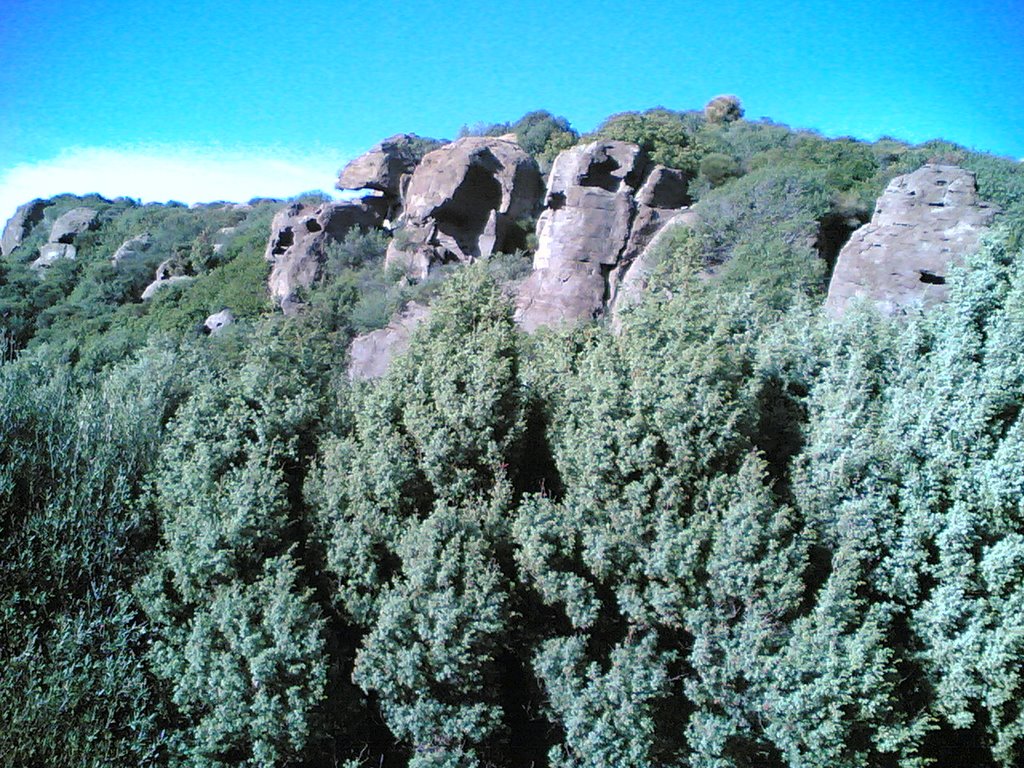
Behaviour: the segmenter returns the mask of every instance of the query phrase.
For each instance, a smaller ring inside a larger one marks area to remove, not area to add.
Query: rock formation
[[[272,265],[268,286],[270,293],[281,305],[287,315],[298,310],[296,290],[310,287],[319,276],[325,256],[325,248],[330,242],[342,240],[347,232],[357,227],[364,230],[379,226],[384,218],[384,211],[376,202],[380,198],[366,198],[357,202],[324,203],[317,206],[295,203],[277,212],[272,223],[272,231],[265,256]]]
[[[39,270],[48,268],[58,261],[64,259],[68,259],[72,260],[76,258],[77,250],[75,246],[67,243],[52,243],[47,243],[40,247],[39,252],[39,256],[29,265],[33,269]]]
[[[7,221],[0,239],[0,255],[5,257],[11,254],[16,247],[20,245],[28,235],[33,227],[43,219],[46,202],[40,199],[35,199],[18,207],[12,217]]]
[[[403,266],[413,277],[424,278],[434,264],[456,261],[470,263],[498,251],[519,246],[510,236],[515,221],[534,215],[543,187],[538,165],[517,143],[513,135],[498,137],[466,137],[428,153],[414,171],[403,198],[404,211],[398,222],[398,231],[387,251],[386,264]]]
[[[140,297],[144,301],[149,300],[160,289],[176,283],[181,283],[191,281],[194,277],[184,274],[182,266],[173,259],[167,259],[158,266],[155,273],[155,280],[146,287]]]
[[[651,273],[656,266],[659,246],[663,239],[679,228],[693,228],[698,220],[696,212],[688,208],[676,212],[663,222],[661,226],[643,249],[634,259],[618,285],[612,310],[613,327],[620,328],[622,311],[639,303],[647,289]]]
[[[121,244],[112,256],[112,262],[115,266],[123,262],[132,261],[145,255],[149,250],[151,243],[151,238],[148,232],[128,239]]]
[[[870,222],[857,230],[839,253],[829,288],[825,309],[834,316],[842,315],[851,299],[863,297],[873,300],[883,312],[891,314],[914,305],[925,306],[943,300],[947,294],[946,278],[949,268],[978,246],[980,236],[998,211],[998,207],[978,200],[974,174],[957,166],[928,164],[912,173],[893,179],[877,202],[875,212]]]
[[[79,207],[67,211],[56,220],[52,226],[49,241],[51,243],[61,243],[72,244],[77,236],[95,227],[98,223],[98,211],[87,207]]]
[[[384,328],[364,334],[355,338],[350,346],[349,378],[356,380],[362,380],[379,378],[384,375],[393,360],[408,349],[413,331],[428,315],[428,307],[412,301]]]
[[[566,150],[556,158],[549,177],[545,208],[537,224],[538,246],[534,261],[534,270],[521,287],[517,302],[516,319],[528,332],[545,325],[561,325],[602,315],[614,300],[617,288],[632,263],[666,220],[688,204],[688,178],[680,171],[659,166],[651,167],[645,154],[636,145],[618,141],[600,141]]]
[[[207,317],[201,328],[204,333],[210,335],[217,335],[227,327],[234,323],[234,316],[228,308]]]

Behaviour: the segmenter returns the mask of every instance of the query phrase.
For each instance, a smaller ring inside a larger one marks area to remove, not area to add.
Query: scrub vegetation
[[[416,285],[384,272],[385,235],[353,235],[333,248],[301,316],[284,319],[266,298],[264,250],[275,203],[191,208],[66,197],[50,200],[45,219],[0,267],[0,764],[7,766],[671,766],[705,768],[1020,765],[1024,759],[1024,176],[1021,164],[943,143],[857,142],[744,119],[725,101],[709,114],[658,109],[609,117],[593,135],[639,142],[655,160],[692,172],[701,224],[664,240],[645,300],[624,312],[620,334],[600,324],[525,336],[515,327],[504,283],[523,275],[524,254],[508,254]],[[812,247],[829,221],[866,221],[886,181],[936,159],[975,170],[981,195],[1005,211],[979,251],[950,279],[951,299],[927,313],[892,319],[862,307],[833,320],[820,311],[831,263]],[[433,305],[407,353],[378,382],[350,382],[345,371],[347,342],[415,298]],[[29,266],[57,214],[82,204],[100,210],[100,225],[78,243],[78,256],[38,273]],[[582,138],[562,118],[534,111],[514,123],[465,131],[514,134],[543,164]],[[193,278],[138,299],[157,265],[171,257]],[[138,262],[110,263],[124,239],[146,232],[154,243]],[[205,316],[229,306],[237,321],[216,336],[196,333]]]

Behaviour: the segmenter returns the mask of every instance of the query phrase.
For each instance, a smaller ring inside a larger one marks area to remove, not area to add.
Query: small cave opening
[[[485,228],[492,212],[500,207],[502,198],[501,185],[491,172],[479,165],[471,165],[462,181],[449,200],[434,211],[434,217],[440,230],[455,239],[461,249],[468,254],[476,255],[477,240]],[[500,249],[503,243],[496,243],[495,248]]]
[[[564,207],[566,200],[566,196],[564,192],[553,192],[548,196],[547,207],[552,210],[558,210]]]
[[[944,276],[936,274],[930,270],[920,269],[918,271],[920,276],[919,279],[922,283],[937,285],[943,285],[947,282]]]
[[[279,233],[272,250],[272,255],[280,255],[284,254],[286,250],[294,244],[294,234],[291,227],[285,227]]]
[[[583,176],[580,180],[580,186],[598,187],[610,192],[618,191],[620,184],[620,179],[612,174],[621,167],[614,158],[608,156],[604,160],[592,162]]]
[[[825,215],[819,222],[816,244],[819,255],[825,262],[827,275],[831,276],[833,270],[840,251],[848,241],[853,233],[857,229],[869,219],[866,213],[859,213],[854,216],[838,212],[832,212]]]
[[[322,230],[322,226],[314,218],[310,218],[305,222],[305,226],[308,232],[313,233],[317,232]]]

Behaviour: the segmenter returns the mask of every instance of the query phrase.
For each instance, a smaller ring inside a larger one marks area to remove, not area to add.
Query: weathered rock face
[[[50,243],[73,243],[77,236],[95,227],[98,222],[98,212],[93,209],[85,207],[80,207],[69,210],[58,218],[53,224],[49,239]]]
[[[77,250],[74,245],[63,243],[47,243],[40,248],[39,255],[30,265],[31,268],[36,270],[45,269],[51,266],[58,261],[64,259],[75,259],[77,254]]]
[[[202,327],[207,335],[217,335],[230,325],[234,323],[234,316],[228,308],[207,317]]]
[[[350,346],[350,360],[348,372],[350,379],[363,380],[379,378],[384,375],[393,360],[408,349],[413,331],[428,315],[428,307],[413,301],[384,328],[356,337]]]
[[[112,257],[112,262],[115,266],[123,262],[131,261],[142,257],[148,252],[151,244],[151,238],[149,234],[142,234],[124,241],[115,252]]]
[[[662,240],[678,228],[692,228],[697,225],[698,218],[696,212],[688,208],[670,214],[643,249],[635,258],[623,276],[617,287],[612,313],[613,328],[621,328],[621,312],[639,303],[647,289],[650,276],[657,263],[655,256]]]
[[[682,171],[651,165],[637,145],[616,141],[601,141],[563,151],[556,159],[549,177],[545,208],[537,225],[538,244],[533,272],[522,285],[517,300],[517,321],[529,332],[541,326],[562,325],[602,315],[614,301],[618,286],[639,254],[667,219],[689,204],[688,179]]]
[[[856,231],[840,252],[830,283],[826,308],[831,315],[841,315],[852,298],[865,297],[876,302],[882,311],[892,314],[912,305],[929,305],[947,298],[946,276],[949,268],[978,246],[980,236],[1000,209],[978,199],[974,174],[957,166],[928,164],[913,173],[893,179],[878,201],[871,221]]]
[[[18,207],[12,217],[7,221],[0,239],[0,255],[6,257],[18,246],[23,242],[30,232],[32,228],[42,220],[46,203],[40,199],[35,199]]]
[[[371,189],[396,198],[401,197],[403,180],[411,174],[417,166],[418,158],[412,145],[420,138],[411,134],[401,134],[385,139],[365,153],[347,164],[340,174],[336,187],[343,190]]]
[[[357,202],[325,203],[315,207],[298,203],[293,204],[275,214],[265,257],[272,265],[268,286],[270,293],[281,305],[287,315],[297,311],[298,307],[295,296],[297,289],[310,287],[319,276],[325,256],[325,248],[331,241],[340,241],[353,227],[365,230],[381,225],[385,212],[376,204],[377,198],[365,198]]]
[[[151,299],[158,290],[173,284],[192,281],[193,277],[184,273],[182,266],[173,259],[167,259],[156,268],[154,281],[145,288],[140,298],[144,301]]]
[[[535,212],[541,197],[542,183],[537,163],[510,136],[502,137],[466,137],[427,154],[414,172],[403,199],[404,211],[399,221],[399,232],[388,248],[386,264],[403,266],[413,276],[423,278],[434,264],[458,261],[467,263],[517,245],[509,236],[514,222]]]

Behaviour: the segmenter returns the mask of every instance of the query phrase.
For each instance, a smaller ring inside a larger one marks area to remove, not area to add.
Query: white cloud
[[[253,197],[287,197],[311,190],[332,191],[337,172],[347,159],[338,151],[325,150],[309,155],[267,147],[244,147],[227,149],[205,146],[177,146],[157,145],[122,148],[87,147],[70,149],[49,160],[18,164],[0,171],[0,224],[8,218],[19,204],[38,197],[46,198],[62,193],[85,194],[95,192],[107,197],[128,196],[145,202],[175,200],[186,203],[220,200],[245,201]]]

